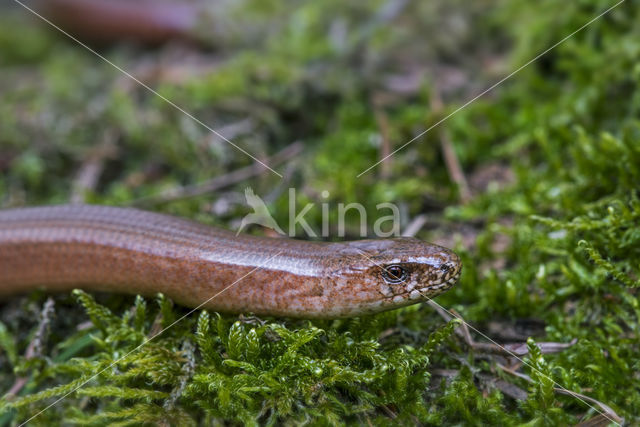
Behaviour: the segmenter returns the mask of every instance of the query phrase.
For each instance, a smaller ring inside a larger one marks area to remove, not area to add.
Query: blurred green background
[[[436,300],[500,343],[529,343],[524,365],[509,357],[469,347],[431,306],[421,305],[361,319],[311,322],[196,313],[34,419],[31,423],[125,424],[435,424],[566,425],[587,421],[607,423],[600,401],[631,425],[640,422],[639,352],[640,183],[640,26],[640,4],[626,0],[366,174],[356,175],[617,3],[613,1],[456,1],[289,2],[244,0],[207,6],[193,30],[196,43],[174,40],[152,47],[124,40],[92,45],[99,53],[281,173],[252,169],[252,178],[233,180],[232,172],[252,166],[252,160],[90,52],[9,1],[0,8],[0,208],[75,202],[144,207],[234,229],[248,211],[242,192],[249,185],[264,199],[279,224],[289,223],[288,187],[296,187],[298,204],[362,202],[373,225],[379,202],[398,204],[403,228],[425,218],[417,237],[455,248],[465,262],[460,284]],[[0,303],[0,389],[4,394],[22,380],[18,395],[0,400],[0,423],[15,424],[26,419],[144,341],[158,325],[167,325],[188,311],[159,296],[157,300],[78,293],[58,296],[45,341],[34,357],[24,356],[29,343],[43,334],[40,318],[47,296],[39,293]],[[575,343],[561,352],[542,354],[535,342]],[[556,391],[553,384],[590,397],[590,405]],[[320,231],[322,212],[315,208],[305,219]],[[348,216],[347,238],[357,237],[359,221]],[[451,158],[460,162],[462,179],[451,171]],[[514,377],[499,366],[509,366],[530,379]],[[332,209],[332,233],[335,237],[336,209]],[[295,142],[302,152],[287,156]]]

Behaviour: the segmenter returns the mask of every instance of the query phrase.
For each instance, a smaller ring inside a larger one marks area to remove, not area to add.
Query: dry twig
[[[461,325],[456,329],[456,334],[462,337],[465,343],[474,350],[480,352],[501,355],[507,357],[519,356],[524,356],[528,354],[527,343],[514,343],[499,345],[491,343],[482,343],[474,341],[471,335],[467,324],[459,314],[454,312],[455,316],[463,321]],[[549,354],[559,352],[574,345],[578,341],[574,338],[570,343],[546,342],[541,342],[537,344],[543,354]],[[431,301],[426,302],[431,306],[448,322],[454,317],[437,304]]]
[[[440,136],[441,147],[446,166],[449,174],[453,182],[457,184],[459,191],[461,202],[466,203],[471,200],[471,195],[468,183],[461,166],[448,133],[445,127],[440,127],[438,131]],[[439,116],[443,109],[443,104],[437,88],[434,88],[431,100],[433,111]]]
[[[414,237],[424,226],[428,222],[428,218],[426,214],[420,214],[415,217],[407,226],[401,234],[404,237]]]
[[[51,320],[54,313],[55,302],[50,296],[45,303],[41,312],[39,324],[34,336],[26,349],[24,357],[28,360],[37,357],[42,357],[44,350],[43,348],[49,332]],[[10,398],[17,395],[20,391],[28,382],[29,378],[25,377],[18,377],[12,386],[5,395],[5,398]]]
[[[381,140],[381,150],[379,154],[379,159],[387,159],[392,151],[390,136],[390,127],[388,117],[383,108],[380,98],[374,96],[373,102],[374,110],[374,115],[380,132]],[[386,179],[390,176],[391,166],[391,161],[383,161],[381,164],[381,178]]]
[[[600,425],[599,422],[604,418],[608,420],[607,425],[610,421],[614,421],[619,424],[623,424],[624,419],[618,415],[611,407],[597,400],[585,395],[561,388],[554,387],[553,388],[556,393],[574,397],[598,406],[604,413],[594,417],[585,423],[580,423],[579,425],[587,426]],[[521,373],[499,364],[496,365],[505,372],[509,374],[524,380],[530,383],[534,382],[528,375]],[[596,419],[597,424],[592,424],[590,421]]]
[[[79,204],[84,203],[88,192],[94,191],[97,186],[104,167],[105,160],[115,155],[117,150],[114,144],[116,137],[116,132],[112,131],[107,131],[102,142],[90,152],[88,156],[82,164],[75,177],[72,184],[72,190],[70,198],[70,203],[75,204]]]
[[[158,195],[139,198],[130,202],[130,204],[135,206],[160,204],[194,197],[213,192],[243,181],[258,175],[264,171],[264,166],[258,163],[255,163],[251,165],[197,184],[175,188]],[[274,167],[296,156],[302,151],[303,145],[301,142],[295,142],[269,158],[266,162]]]

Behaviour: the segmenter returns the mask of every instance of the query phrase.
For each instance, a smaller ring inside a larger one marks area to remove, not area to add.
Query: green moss
[[[70,423],[100,425],[232,423],[261,424],[466,424],[543,425],[574,424],[598,413],[573,397],[556,394],[553,383],[602,401],[632,424],[640,422],[640,391],[637,386],[640,264],[640,125],[639,8],[627,1],[389,159],[390,177],[382,180],[379,167],[356,179],[357,175],[380,158],[382,135],[373,110],[386,115],[394,148],[435,123],[479,92],[577,29],[614,3],[603,1],[578,1],[561,5],[547,0],[539,2],[435,2],[408,5],[392,23],[384,22],[385,1],[355,6],[340,2],[253,6],[243,3],[232,12],[255,24],[245,39],[231,32],[220,52],[197,54],[205,70],[181,80],[151,81],[153,87],[214,128],[251,119],[251,128],[231,139],[261,158],[298,139],[305,142],[305,154],[286,165],[286,185],[297,187],[299,208],[306,204],[362,202],[372,214],[378,202],[396,202],[405,218],[426,213],[430,222],[418,237],[456,244],[465,266],[459,285],[437,299],[442,306],[454,309],[475,327],[504,343],[503,330],[524,326],[529,352],[520,371],[531,377],[531,383],[507,375],[496,365],[503,360],[469,349],[453,332],[458,322],[445,323],[429,306],[417,306],[364,318],[329,321],[248,318],[198,311],[172,325],[189,311],[160,296],[155,299],[90,295],[81,291],[56,298],[56,318],[42,354],[27,358],[24,354],[38,327],[38,315],[47,296],[37,293],[0,307],[0,389],[8,391],[19,377],[26,381],[17,396],[2,398],[0,423],[17,423],[69,394],[33,420],[33,424]],[[116,147],[88,198],[92,203],[121,204],[180,185],[196,183],[252,163],[249,159],[143,89],[131,84],[92,55],[41,29],[17,39],[16,24],[0,25],[0,62],[5,65],[0,86],[0,200],[3,205],[60,203],[68,200],[73,181],[96,145],[106,141]],[[278,223],[288,224],[288,193],[279,179],[269,173],[221,193],[163,204],[156,209],[231,228],[246,211],[234,198],[247,184],[269,199]],[[475,193],[471,203],[461,204],[443,161],[438,131],[445,128]],[[464,81],[453,88],[440,87],[446,107],[442,112],[429,107],[437,76],[462,74]],[[134,48],[113,47],[103,53],[129,71],[145,65]],[[407,93],[389,88],[389,81],[400,76],[406,84],[413,69],[421,76]],[[542,354],[535,342],[568,342],[576,344],[555,354]],[[497,378],[529,394],[519,401],[494,385]],[[145,52],[146,58],[166,61],[168,48]],[[322,220],[319,208],[306,219],[318,231]],[[476,184],[487,170],[499,171],[495,178]],[[358,217],[352,217],[347,230],[357,230]],[[424,71],[447,65],[446,71]]]
[[[84,332],[91,335],[96,351],[90,359],[70,358],[45,367],[37,377],[39,381],[68,378],[67,384],[3,402],[3,410],[15,409],[17,418],[28,418],[40,402],[63,397],[56,411],[42,415],[41,424],[59,411],[73,411],[75,399],[85,395],[94,399],[82,408],[84,415],[76,414],[77,422],[90,423],[113,418],[123,418],[132,423],[140,419],[130,412],[115,410],[120,406],[138,405],[154,412],[154,419],[173,420],[176,408],[161,405],[184,379],[182,365],[195,354],[184,351],[184,340],[193,340],[197,345],[199,363],[186,379],[187,383],[179,397],[181,416],[195,422],[195,414],[202,414],[211,419],[220,417],[245,423],[274,422],[290,419],[303,420],[311,415],[336,420],[345,416],[365,416],[381,405],[391,405],[405,413],[423,417],[427,415],[422,393],[431,380],[428,371],[430,356],[450,336],[458,322],[452,322],[435,330],[425,342],[384,347],[374,338],[387,329],[391,319],[373,319],[368,328],[363,328],[364,320],[324,322],[321,326],[302,321],[288,326],[274,321],[264,323],[211,315],[203,310],[197,319],[190,318],[168,329],[156,338],[148,334],[162,309],[149,310],[141,298],[137,298],[133,309],[118,317],[83,291],[75,291],[76,296],[92,320],[92,329]]]

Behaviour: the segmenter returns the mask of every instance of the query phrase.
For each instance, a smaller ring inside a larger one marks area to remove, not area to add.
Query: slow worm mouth
[[[455,273],[448,278],[437,283],[420,284],[403,292],[392,294],[392,289],[388,286],[384,289],[388,289],[387,294],[385,292],[386,300],[396,303],[400,303],[408,301],[418,302],[420,299],[425,300],[430,299],[446,291],[455,285],[461,274],[461,268],[459,267]]]
[[[461,274],[461,267],[453,276],[446,280],[438,284],[426,287],[425,289],[440,289],[444,290],[448,289],[454,285],[458,280]]]
[[[422,297],[426,299],[430,299],[449,289],[455,285],[461,274],[461,268],[456,273],[448,279],[444,281],[437,284],[432,284],[420,287],[408,292],[404,293],[403,296],[408,296],[410,300],[416,300]]]

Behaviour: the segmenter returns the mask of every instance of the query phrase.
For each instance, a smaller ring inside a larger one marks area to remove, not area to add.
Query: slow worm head
[[[333,262],[333,270],[328,274],[335,297],[346,302],[342,309],[353,308],[355,313],[371,313],[405,306],[432,298],[447,290],[457,282],[461,272],[461,262],[459,257],[449,249],[413,238],[373,239],[331,244],[337,254],[342,254]]]
[[[25,292],[40,287],[53,291],[67,291],[77,287],[95,291],[118,292],[151,296],[159,292],[187,306],[196,307],[206,301],[205,308],[225,312],[312,318],[348,317],[377,312],[413,304],[438,295],[452,286],[460,276],[461,264],[458,256],[446,248],[411,238],[376,239],[336,243],[313,242],[281,238],[267,238],[244,235],[236,236],[231,232],[170,216],[132,209],[85,205],[29,208],[0,211],[0,297]]]

